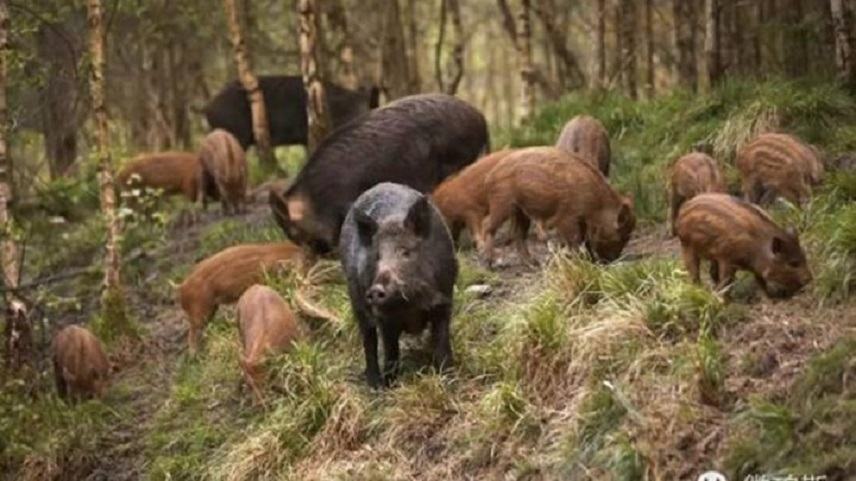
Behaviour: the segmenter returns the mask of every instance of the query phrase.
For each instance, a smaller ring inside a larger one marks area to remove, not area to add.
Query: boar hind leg
[[[399,340],[401,331],[393,326],[387,326],[381,329],[381,333],[384,347],[384,364],[383,379],[388,384],[398,376],[400,365],[399,358],[400,360]]]
[[[532,263],[532,258],[527,245],[527,238],[531,223],[531,219],[519,208],[515,210],[513,220],[514,234],[516,249],[520,258],[523,262],[528,264]]]
[[[66,399],[68,398],[68,385],[63,375],[62,369],[54,359],[55,379],[58,394],[61,398]]]
[[[441,372],[452,365],[453,361],[450,339],[449,327],[451,314],[451,306],[445,305],[435,308],[431,313],[430,320],[432,340],[432,364],[437,370]]]
[[[700,259],[696,252],[693,249],[686,246],[682,246],[682,256],[686,267],[689,273],[691,279],[694,283],[699,284],[701,283],[700,274]]]

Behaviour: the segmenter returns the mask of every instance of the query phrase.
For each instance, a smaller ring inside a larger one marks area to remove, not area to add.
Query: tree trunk
[[[693,33],[696,27],[694,16],[694,10],[687,0],[672,0],[674,23],[674,42],[677,53],[677,76],[679,85],[693,90],[697,89],[697,74],[695,44]]]
[[[606,55],[605,42],[606,20],[606,0],[597,0],[596,9],[596,25],[593,31],[594,37],[593,41],[594,47],[594,70],[592,87],[600,89],[606,88],[607,79],[606,78]]]
[[[788,33],[785,37],[785,62],[787,73],[790,77],[800,77],[805,75],[809,63],[808,48],[808,40],[803,22],[804,18],[804,6],[802,0],[791,0],[789,3],[786,16],[788,25]]]
[[[534,112],[534,105],[535,75],[532,51],[531,8],[531,0],[522,0],[519,16],[519,38],[517,44],[518,55],[520,66],[520,72],[522,84],[521,95],[521,115],[523,119],[528,119]]]
[[[851,33],[851,13],[847,9],[846,0],[830,0],[830,8],[832,17],[835,40],[836,63],[839,79],[852,91],[856,91],[856,68],[854,68],[853,47]]]
[[[636,31],[635,25],[636,15],[635,8],[632,0],[619,0],[619,13],[620,23],[618,27],[620,31],[621,43],[621,60],[620,69],[622,81],[626,94],[634,99],[638,97],[637,86],[637,72],[636,51],[635,47],[636,41],[635,35]]]
[[[105,33],[102,8],[99,0],[88,0],[87,5],[90,42],[90,85],[96,129],[96,147],[99,170],[99,181],[101,208],[107,230],[104,265],[104,290],[102,294],[102,317],[105,327],[109,328],[112,334],[123,335],[130,333],[120,276],[120,241],[121,235],[119,219],[117,213],[117,204],[109,142],[108,115],[106,106],[104,73],[105,67]]]
[[[655,74],[654,51],[653,7],[653,0],[645,0],[645,31],[646,53],[646,84],[645,88],[647,98],[653,98],[655,91]]]
[[[2,237],[0,248],[0,262],[2,269],[6,308],[5,317],[5,369],[8,374],[20,374],[24,366],[30,366],[32,359],[32,339],[31,328],[27,314],[27,306],[15,292],[20,280],[18,247],[15,239],[13,226],[14,222],[10,209],[13,194],[11,177],[12,163],[8,155],[6,139],[8,121],[7,117],[6,78],[9,49],[10,19],[8,9],[7,0],[0,0],[0,233]]]
[[[434,66],[436,83],[439,91],[445,91],[445,84],[443,74],[443,47],[445,42],[446,28],[448,16],[448,2],[445,0],[440,0],[440,7],[438,33],[437,41],[435,45],[435,51]]]
[[[419,92],[422,90],[419,57],[420,52],[419,43],[419,31],[417,21],[416,0],[407,0],[406,4],[405,13],[407,20],[407,32],[408,58],[409,62],[408,69],[410,75],[409,80],[410,88],[411,92]]]
[[[705,41],[704,46],[708,80],[709,87],[712,88],[720,82],[722,74],[721,57],[720,47],[721,43],[720,34],[720,24],[719,20],[720,6],[719,0],[705,0]]]
[[[452,95],[456,93],[464,73],[464,34],[461,19],[460,6],[458,0],[441,0],[440,11],[440,20],[438,37],[435,49],[435,74],[439,90]],[[454,73],[448,83],[445,82],[443,71],[443,47],[445,42],[446,22],[450,15],[455,36],[455,41],[451,59]]]
[[[331,4],[330,10],[328,10],[328,19],[330,24],[331,30],[339,30],[341,37],[340,44],[338,48],[340,65],[338,76],[339,82],[345,87],[349,89],[354,90],[358,88],[358,80],[354,66],[354,53],[353,42],[347,19],[347,15],[342,0],[334,0]]]
[[[252,122],[256,148],[261,162],[265,169],[272,171],[277,169],[277,164],[272,150],[268,120],[262,91],[257,79],[252,70],[247,49],[238,16],[238,11],[235,4],[235,0],[223,0],[236,65],[241,83],[247,94],[251,109]]]
[[[308,142],[307,147],[311,154],[330,131],[330,120],[323,83],[318,68],[320,62],[316,39],[320,33],[316,29],[316,0],[299,0],[298,8],[299,18],[299,36],[302,76],[307,95]]]
[[[556,25],[556,20],[557,16],[555,6],[551,0],[537,0],[535,12],[541,20],[552,49],[562,62],[564,68],[569,74],[571,78],[571,83],[567,86],[562,85],[562,87],[577,88],[584,86],[586,82],[585,76],[582,68],[573,52],[567,48],[566,41],[567,33]]]
[[[54,179],[64,176],[77,158],[77,128],[79,124],[80,106],[77,79],[77,59],[72,46],[66,44],[68,37],[57,32],[64,30],[60,23],[43,24],[36,35],[38,55],[45,65],[44,80],[43,86],[40,90],[42,128],[50,177]]]
[[[386,5],[383,23],[383,38],[381,54],[381,72],[380,79],[388,101],[402,97],[415,92],[410,91],[408,66],[409,64],[406,52],[406,48],[398,0],[390,0]]]

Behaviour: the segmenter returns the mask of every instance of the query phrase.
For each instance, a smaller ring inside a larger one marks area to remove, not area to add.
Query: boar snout
[[[399,290],[393,276],[390,271],[383,270],[379,272],[375,278],[373,283],[366,292],[366,299],[370,306],[382,306],[388,303],[395,295]]]

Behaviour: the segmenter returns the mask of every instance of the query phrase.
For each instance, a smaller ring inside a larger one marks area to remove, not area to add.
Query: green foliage
[[[96,336],[108,345],[123,338],[136,339],[140,337],[140,328],[131,316],[128,308],[127,293],[121,286],[111,288],[105,288],[101,295],[101,311],[91,322],[92,329]]]
[[[856,350],[856,339],[847,337],[837,342],[831,349],[816,356],[795,383],[786,402],[775,402],[759,399],[754,401],[748,410],[737,418],[736,433],[729,445],[727,464],[736,477],[751,473],[790,474],[798,475],[846,473],[850,476],[856,472],[856,391],[847,380],[856,373],[853,355]]]
[[[34,398],[27,394],[23,381],[8,381],[0,390],[0,472],[19,479],[47,479],[62,471],[73,477],[75,472],[86,472],[86,468],[93,460],[104,432],[124,414],[118,408],[111,408],[109,398],[105,401],[88,401],[77,403],[66,403],[51,393]],[[29,388],[40,385],[47,389],[47,378],[32,377],[26,381]]]
[[[696,351],[696,361],[697,383],[701,399],[706,403],[715,406],[720,406],[724,399],[725,366],[722,352],[720,347],[716,340],[707,335],[701,335],[698,341]]]
[[[228,219],[217,223],[205,231],[201,240],[200,257],[206,257],[229,247],[244,243],[282,242],[283,238],[282,232],[271,218],[259,224],[248,225],[243,219]]]

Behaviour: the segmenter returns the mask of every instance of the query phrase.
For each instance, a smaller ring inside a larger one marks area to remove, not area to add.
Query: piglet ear
[[[370,245],[377,230],[377,224],[375,220],[365,213],[357,210],[354,210],[354,218],[357,228],[358,234],[360,241],[363,245]]]
[[[404,222],[406,228],[414,232],[417,236],[425,238],[429,236],[431,228],[431,208],[427,196],[421,196],[410,208]]]
[[[771,250],[774,256],[780,256],[784,252],[785,246],[785,241],[779,237],[773,237],[771,244]]]

